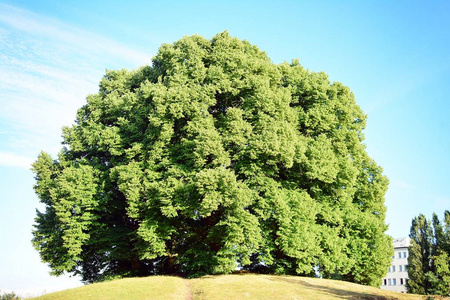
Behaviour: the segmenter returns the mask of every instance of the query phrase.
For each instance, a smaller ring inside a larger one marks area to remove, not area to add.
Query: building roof
[[[408,237],[404,237],[402,238],[398,238],[393,240],[393,244],[394,248],[402,248],[409,247],[410,245],[410,239]]]

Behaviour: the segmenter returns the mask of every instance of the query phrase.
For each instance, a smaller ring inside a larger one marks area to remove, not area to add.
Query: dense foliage
[[[409,292],[419,294],[434,294],[450,296],[450,211],[445,211],[443,223],[441,222],[436,214],[434,213],[431,221],[427,220],[425,216],[421,214],[413,219],[410,233],[411,243],[409,250],[408,267],[409,278],[407,286]]]
[[[63,148],[56,161],[43,151],[33,166],[37,182],[35,189],[47,209],[37,215],[33,241],[43,260],[49,264],[54,274],[69,272],[80,274],[87,283],[112,276],[136,276],[154,274],[179,274],[188,276],[228,273],[238,268],[259,272],[314,275],[374,285],[379,284],[389,265],[392,252],[391,240],[386,234],[384,197],[388,182],[381,169],[366,153],[362,134],[366,118],[348,88],[338,82],[331,83],[325,73],[310,73],[295,60],[291,63],[273,64],[266,54],[250,43],[233,38],[224,32],[209,40],[196,36],[186,37],[170,45],[163,44],[151,64],[134,71],[108,71],[101,81],[98,94],[88,96],[86,105],[78,111],[75,126],[63,128]]]

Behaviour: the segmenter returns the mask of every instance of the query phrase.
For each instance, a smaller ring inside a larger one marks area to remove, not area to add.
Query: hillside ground
[[[156,276],[141,278],[130,278],[98,283],[42,296],[34,299],[39,300],[45,300],[106,299],[110,300],[123,299],[200,300],[245,299],[253,300],[276,299],[290,299],[294,300],[307,299],[316,299],[333,300],[352,299],[385,300],[444,299],[439,297],[428,298],[424,296],[391,292],[375,288],[342,281],[292,276],[265,275],[251,274],[237,274],[233,275],[207,276],[194,279],[186,279],[178,277],[164,276]]]

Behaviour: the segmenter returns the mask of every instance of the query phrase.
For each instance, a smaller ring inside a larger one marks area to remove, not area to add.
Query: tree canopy
[[[178,274],[188,276],[229,273],[237,268],[264,273],[316,275],[378,286],[389,265],[392,252],[391,238],[386,235],[384,196],[388,182],[381,169],[366,153],[363,134],[366,118],[348,87],[338,82],[331,83],[325,73],[308,72],[295,59],[290,63],[273,64],[267,54],[248,42],[234,38],[224,31],[208,40],[200,36],[188,36],[172,44],[163,44],[150,65],[134,70],[107,71],[100,83],[98,93],[87,97],[87,104],[78,110],[75,125],[63,128],[63,147],[56,159],[42,151],[33,167],[36,177],[35,191],[46,206],[45,212],[37,212],[33,242],[43,261],[48,263],[55,275],[67,272],[81,275],[85,282],[99,281],[112,276],[141,276],[153,274]]]
[[[450,211],[444,211],[444,220],[441,222],[436,214],[433,214],[432,220],[427,220],[425,216],[421,214],[413,219],[410,232],[411,244],[409,248],[408,267],[409,278],[407,286],[409,292],[419,294],[434,294],[450,296]]]

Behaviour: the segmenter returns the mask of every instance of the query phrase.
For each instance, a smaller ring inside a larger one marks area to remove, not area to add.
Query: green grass
[[[66,300],[95,299],[104,300],[143,299],[156,299],[166,300],[184,299],[187,292],[186,280],[178,277],[160,276],[154,276],[142,278],[130,278],[98,283],[81,287],[44,295],[33,299],[46,300]]]
[[[393,299],[404,300],[427,299],[423,296],[397,293],[347,282],[331,280],[291,276],[262,275],[252,274],[240,274],[235,275],[207,276],[195,279],[184,279],[176,277],[160,276],[141,278],[132,278],[99,283],[46,295],[33,299],[46,300],[65,299],[63,300],[88,299],[171,299],[191,300],[256,299],[260,300],[265,299],[322,299],[326,300],[357,299],[368,299],[372,300]]]
[[[341,281],[311,278],[292,276],[260,275],[249,274],[239,275],[210,276],[191,280],[191,290],[194,300],[244,299],[322,299],[326,300],[331,299],[410,299],[423,299],[423,297],[416,295],[409,295],[386,291],[376,288]]]

